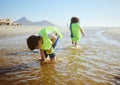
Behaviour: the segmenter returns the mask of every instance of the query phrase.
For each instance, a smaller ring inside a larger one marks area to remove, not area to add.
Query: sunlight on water
[[[1,62],[0,69],[0,85],[51,85],[119,85],[120,83],[120,49],[119,51],[120,45],[118,45],[119,42],[113,43],[115,44],[108,43],[109,39],[110,41],[112,40],[102,35],[103,30],[88,30],[86,34],[86,37],[80,42],[77,48],[72,48],[71,45],[71,41],[68,34],[65,33],[67,32],[63,32],[64,38],[59,42],[58,46],[55,51],[57,55],[56,63],[50,63],[49,58],[47,63],[42,66],[40,64],[39,58],[40,59],[39,55],[37,51],[32,52],[27,49],[25,41],[24,41],[27,36],[23,37],[20,38],[20,39],[20,43],[18,38],[14,38],[12,39],[17,39],[17,42],[19,42],[19,47],[18,45],[14,43],[17,47],[15,48],[12,47],[12,41],[11,39],[11,43],[5,43],[3,44],[2,40],[0,40],[0,46],[2,46],[0,50],[1,53],[0,58],[0,64]],[[8,47],[3,46],[8,44]],[[107,39],[107,43],[105,40],[103,39]],[[24,40],[22,44],[21,40]],[[7,42],[7,39],[4,41]]]

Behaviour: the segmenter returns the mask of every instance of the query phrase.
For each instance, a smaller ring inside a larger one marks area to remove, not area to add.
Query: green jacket
[[[39,35],[43,37],[43,41],[42,48],[41,49],[45,50],[49,50],[52,46],[52,41],[49,39],[48,34],[48,33],[53,32],[57,33],[57,34],[61,39],[62,37],[62,35],[58,29],[54,27],[45,27],[43,28],[42,28],[38,34]]]
[[[80,40],[81,36],[81,32],[80,31],[81,27],[80,27],[79,23],[73,23],[71,26],[72,29],[71,30],[73,35],[72,40],[76,42],[79,40]]]

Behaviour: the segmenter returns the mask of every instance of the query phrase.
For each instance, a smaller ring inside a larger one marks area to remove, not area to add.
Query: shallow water
[[[40,57],[39,58],[39,53],[37,50],[33,52],[29,51],[26,45],[26,41],[24,40],[30,35],[22,35],[10,38],[11,39],[4,38],[0,40],[0,85],[51,85],[120,85],[120,45],[119,41],[111,39],[101,34],[107,30],[103,30],[97,29],[99,30],[93,29],[95,30],[87,30],[86,32],[86,36],[77,44],[79,44],[77,48],[72,48],[71,45],[71,41],[69,35],[69,33],[63,32],[63,39],[61,39],[57,46],[55,51],[57,56],[57,60],[55,64],[51,63],[49,63],[49,57],[48,59],[48,63],[45,64],[41,66],[39,61]]]

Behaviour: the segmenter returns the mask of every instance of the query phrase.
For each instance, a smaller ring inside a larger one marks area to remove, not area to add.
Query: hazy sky
[[[69,24],[70,19],[72,16],[76,16],[80,18],[81,20],[81,22],[80,22],[82,26],[120,26],[120,0],[0,0],[0,18],[9,18],[13,21],[25,16],[27,18],[32,21],[36,21],[47,20],[55,24],[60,25],[67,25],[68,22]]]

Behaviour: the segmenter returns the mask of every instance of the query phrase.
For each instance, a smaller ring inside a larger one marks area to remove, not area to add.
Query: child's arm
[[[51,40],[53,44],[54,44],[57,38],[57,36],[56,35],[52,33],[52,34],[51,38],[52,36]]]
[[[81,27],[80,30],[83,36],[85,36],[85,33]]]
[[[45,60],[45,54],[43,50],[41,48],[40,51],[41,61],[44,62]]]
[[[49,38],[51,39],[52,43],[53,46],[55,42],[56,42],[57,37],[54,33],[50,33],[52,34],[49,34]],[[47,53],[51,54],[50,53],[53,51],[53,47],[52,45],[51,48],[47,50],[46,49]]]

